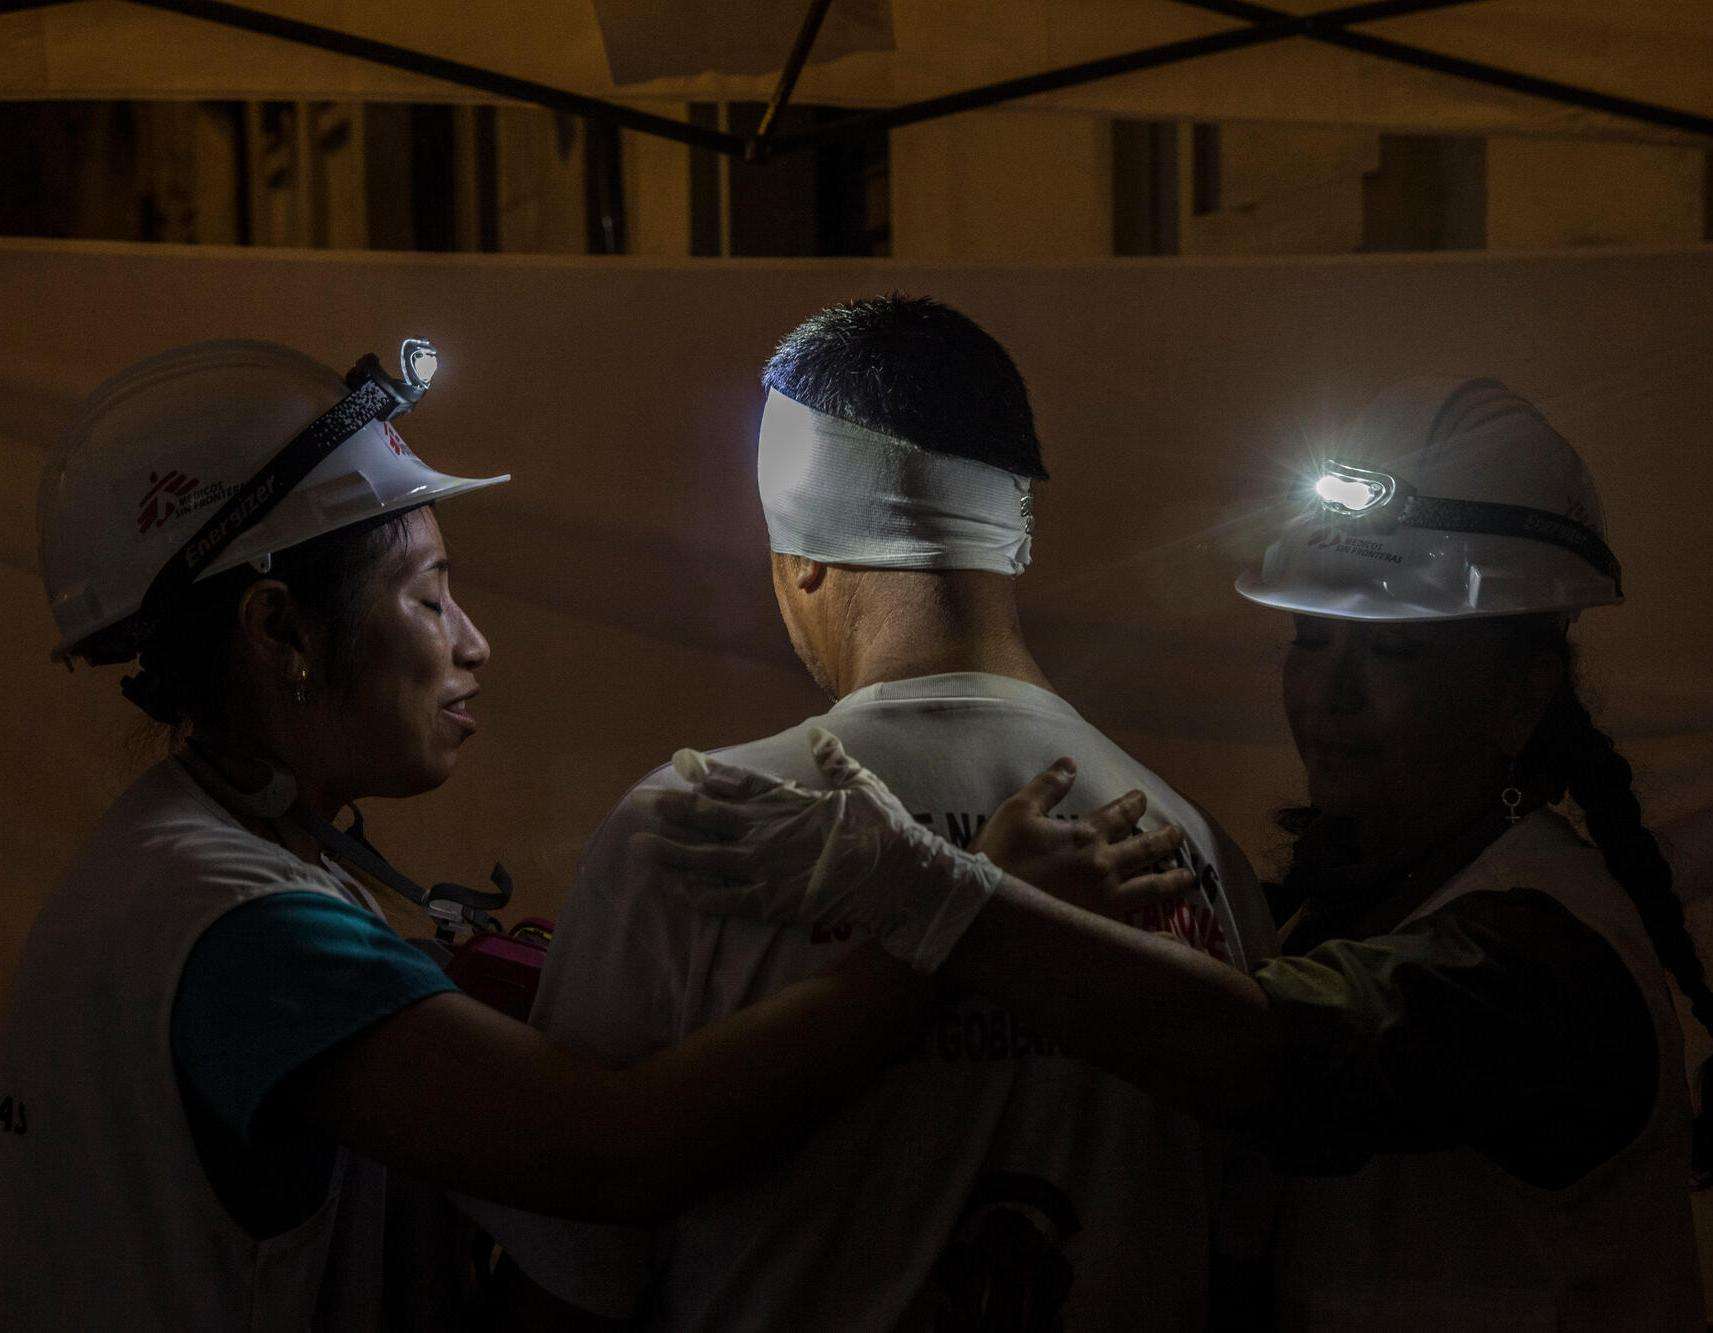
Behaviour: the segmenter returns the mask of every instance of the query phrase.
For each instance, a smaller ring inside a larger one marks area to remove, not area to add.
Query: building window
[[[1192,210],[1195,215],[1202,216],[1218,212],[1221,207],[1221,139],[1219,126],[1215,123],[1196,122],[1192,129]]]
[[[723,158],[705,150],[691,153],[691,246],[692,254],[746,256],[884,256],[890,252],[890,156],[887,135],[883,132],[829,142],[755,163]],[[775,134],[802,133],[854,114],[846,109],[790,105],[775,123]],[[749,102],[724,105],[725,129],[740,135],[754,133],[764,112],[764,103]],[[714,127],[721,122],[721,108],[705,102],[691,106],[691,123]]]
[[[1379,137],[1379,168],[1364,177],[1362,250],[1367,251],[1420,251],[1482,248],[1486,242],[1486,142],[1479,138],[1385,134]]]
[[[1175,121],[1114,121],[1113,126],[1113,252],[1117,255],[1170,255],[1179,253],[1179,126]]]

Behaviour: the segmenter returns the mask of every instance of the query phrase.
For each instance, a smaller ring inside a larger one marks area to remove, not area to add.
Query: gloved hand
[[[656,792],[640,795],[653,822],[674,835],[638,834],[635,850],[667,870],[667,881],[705,913],[860,930],[920,973],[936,970],[1001,881],[1002,873],[987,857],[961,851],[917,822],[876,775],[847,754],[837,736],[816,727],[809,735],[812,756],[828,786],[818,791],[684,749],[674,755],[674,768],[693,786],[693,793]]]

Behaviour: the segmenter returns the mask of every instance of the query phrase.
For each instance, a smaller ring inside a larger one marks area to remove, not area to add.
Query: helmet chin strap
[[[361,872],[441,920],[447,915],[446,905],[454,906],[460,919],[482,930],[501,930],[500,923],[490,914],[507,906],[513,894],[513,882],[502,864],[496,862],[490,877],[497,891],[479,890],[444,881],[425,889],[400,871],[365,837],[362,813],[351,803],[352,824],[344,830],[297,804],[298,785],[291,773],[263,756],[254,759],[269,771],[268,781],[257,791],[242,791],[228,782],[215,766],[205,743],[192,739],[181,756],[200,782],[231,808],[264,823],[284,822],[308,835],[324,852],[350,869]]]

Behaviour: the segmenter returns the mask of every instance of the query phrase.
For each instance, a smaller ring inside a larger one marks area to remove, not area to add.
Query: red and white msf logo
[[[1231,952],[1223,926],[1217,914],[1208,906],[1183,899],[1169,905],[1148,903],[1130,918],[1130,924],[1141,930],[1167,934],[1220,961],[1231,963]]]
[[[151,488],[139,503],[138,533],[146,533],[154,526],[163,522],[176,511],[183,497],[199,485],[199,480],[176,470],[171,470],[163,476],[150,472]]]
[[[397,457],[416,457],[390,421],[382,422],[385,440],[388,446]]]

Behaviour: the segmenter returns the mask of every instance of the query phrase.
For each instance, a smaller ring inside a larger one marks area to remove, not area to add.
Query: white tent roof
[[[806,9],[808,0],[419,0],[397,5],[364,0],[257,0],[241,7],[188,0],[74,0],[0,15],[0,98],[208,98],[495,101],[504,97],[161,8],[258,14],[310,24],[567,91],[668,112],[690,100],[767,100]],[[1041,93],[1011,105],[1150,119],[1266,120],[1466,133],[1510,131],[1672,138],[1673,130],[1294,36]],[[1252,23],[1181,0],[835,0],[793,100],[864,108],[893,106],[1139,49],[1242,31]],[[1713,118],[1713,5],[1696,0],[1469,0],[1353,26],[1355,34]],[[1285,17],[1327,10],[1334,0],[1271,0],[1266,9]],[[1263,6],[1231,3],[1221,7],[1264,19]]]

